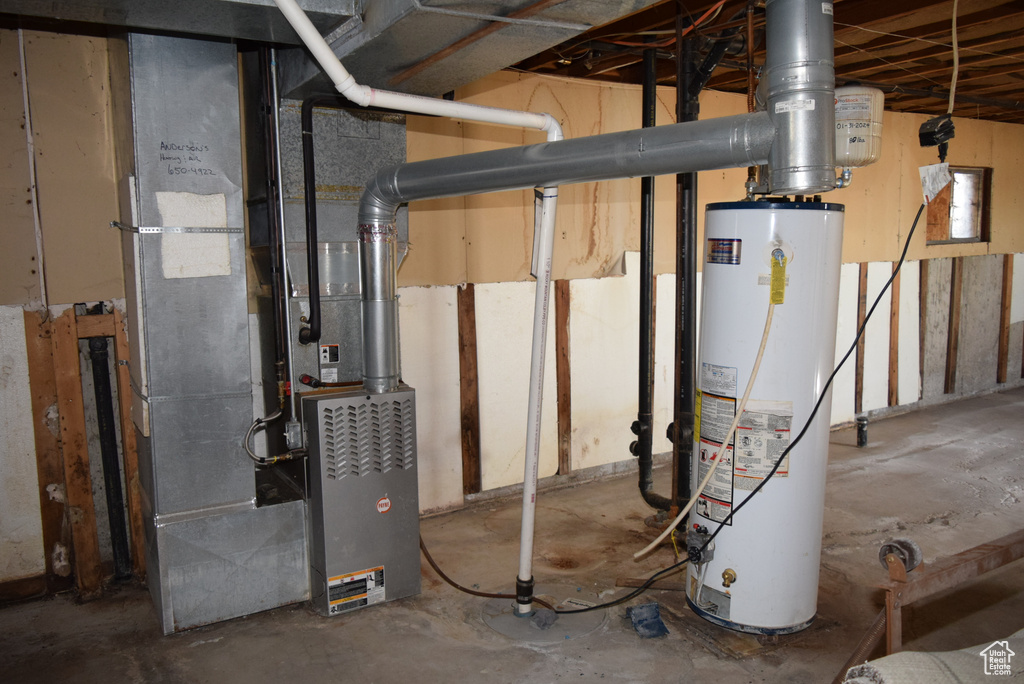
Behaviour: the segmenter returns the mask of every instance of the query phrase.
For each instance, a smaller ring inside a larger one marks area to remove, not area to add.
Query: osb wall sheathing
[[[410,213],[411,251],[398,276],[402,285],[427,285],[524,280],[528,278],[533,226],[532,192],[518,191],[411,204]],[[937,163],[937,148],[920,148],[917,129],[927,116],[885,113],[882,156],[878,164],[854,171],[852,187],[824,195],[824,200],[847,205],[843,261],[849,263],[897,260],[922,197],[917,167]],[[592,278],[617,273],[624,252],[639,250],[639,179],[564,186],[560,191],[553,267],[555,278]],[[640,87],[570,80],[502,71],[456,91],[456,100],[512,109],[549,112],[561,122],[568,138],[637,128],[640,124]],[[1024,251],[1024,202],[1015,189],[1016,170],[1024,160],[1024,126],[958,118],[948,160],[953,165],[993,167],[991,243],[925,246],[924,229],[917,231],[908,258],[915,259]],[[408,158],[412,161],[544,141],[543,134],[479,124],[460,124],[449,120],[409,117]],[[655,273],[674,273],[675,178],[665,175],[656,179]],[[699,205],[742,198],[745,168],[699,173]],[[701,118],[713,118],[746,112],[744,96],[705,91],[701,95]],[[659,88],[658,125],[674,122],[674,88]],[[703,240],[703,211],[699,212],[698,245]]]
[[[101,38],[31,31],[23,32],[26,69],[22,75],[17,31],[0,30],[0,62],[5,70],[0,78],[0,104],[3,108],[0,135],[5,151],[1,170],[5,209],[4,219],[4,249],[0,255],[0,304],[30,304],[39,301],[38,277],[30,273],[37,263],[35,227],[28,189],[30,185],[21,80],[26,77],[39,204],[38,209],[47,300],[52,305],[123,297],[122,271],[118,234],[108,224],[118,217],[111,136],[107,41]]]
[[[0,252],[0,305],[29,305],[40,300],[40,287],[33,216],[23,101],[23,87],[17,31],[1,30],[0,35],[0,152],[0,211],[2,215],[3,248]]]
[[[401,285],[431,285],[469,282],[503,282],[529,279],[534,217],[533,191],[515,191],[415,203],[410,206],[410,252],[399,274]],[[639,250],[640,179],[620,180],[560,187],[552,273],[555,279],[591,278],[621,273],[624,252]],[[641,92],[640,87],[501,72],[457,90],[456,100],[505,108],[548,112],[560,121],[567,139],[639,128]],[[459,123],[437,118],[409,117],[408,159],[412,161],[545,142],[544,133],[476,123]],[[675,181],[672,175],[657,178],[655,194],[655,268],[658,273],[675,272]],[[737,199],[746,177],[745,169],[700,173],[701,196],[709,201]],[[721,116],[745,112],[745,99],[705,91],[701,103],[708,116]],[[674,89],[658,89],[658,125],[674,122]]]

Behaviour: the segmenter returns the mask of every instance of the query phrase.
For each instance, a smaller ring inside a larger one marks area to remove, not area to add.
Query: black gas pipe
[[[104,337],[89,338],[89,344],[95,394],[107,510],[115,572],[115,580],[124,580],[130,578],[132,574],[119,459],[108,359],[108,340]]]
[[[654,276],[653,272],[654,230],[654,177],[646,176],[641,179],[640,288],[638,418],[630,427],[638,439],[631,444],[631,452],[638,458],[639,488],[644,501],[654,508],[660,510],[668,510],[672,502],[666,497],[653,492],[653,405],[654,383]],[[646,129],[656,125],[657,96],[656,91],[656,49],[648,48],[643,51],[642,125]]]

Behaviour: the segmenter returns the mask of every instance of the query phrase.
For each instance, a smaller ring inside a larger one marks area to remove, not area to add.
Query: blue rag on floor
[[[634,629],[641,638],[653,638],[660,637],[670,634],[661,618],[658,603],[649,603],[627,608],[627,616],[631,619]]]

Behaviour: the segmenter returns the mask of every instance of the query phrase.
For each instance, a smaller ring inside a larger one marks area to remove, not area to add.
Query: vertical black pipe
[[[676,341],[676,365],[674,415],[671,435],[673,442],[674,468],[673,498],[678,505],[688,501],[692,494],[690,486],[693,445],[696,350],[697,346],[696,333],[697,213],[697,173],[677,174]],[[682,40],[683,16],[677,11],[677,122],[697,121],[699,113],[698,88],[696,93],[693,87],[698,72],[696,64],[698,53],[694,38]]]
[[[640,310],[639,341],[638,419],[633,424],[632,429],[637,438],[630,448],[638,458],[639,479],[638,483],[641,494],[646,503],[659,510],[668,510],[671,504],[669,498],[653,493],[653,405],[654,383],[654,282],[653,265],[654,237],[654,177],[642,177],[641,182],[640,285],[639,306]],[[643,51],[642,127],[656,126],[657,95],[656,90],[656,50],[652,48]]]
[[[115,580],[129,579],[132,575],[118,450],[116,436],[113,403],[109,372],[107,338],[95,337],[89,340],[97,412],[107,509],[115,571]]]
[[[278,195],[277,175],[279,171],[276,164],[274,151],[277,145],[273,111],[277,104],[272,98],[271,73],[272,66],[269,53],[270,47],[259,48],[258,57],[260,76],[260,93],[259,98],[262,117],[264,164],[266,170],[265,187],[264,191],[267,199],[267,218],[269,230],[268,240],[272,276],[271,289],[274,309],[275,331],[275,360],[278,366],[283,368],[287,345],[287,337],[289,333],[280,322],[284,320],[283,307],[287,304],[282,287],[283,265],[280,258],[280,231],[278,207],[281,199]]]
[[[301,113],[306,234],[307,267],[310,311],[306,326],[299,331],[299,340],[303,345],[318,342],[321,334],[321,315],[318,256],[318,241],[316,207],[316,191],[313,134],[313,110],[317,103],[317,98],[308,98],[302,102]]]

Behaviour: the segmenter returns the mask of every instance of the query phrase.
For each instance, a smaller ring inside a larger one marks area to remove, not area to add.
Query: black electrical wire
[[[898,274],[905,260],[914,232],[926,205],[922,204],[918,210],[898,262],[892,274],[871,306],[858,330],[852,345],[828,378],[809,416],[797,436],[778,458],[770,472],[751,492],[744,500],[737,505],[700,547],[696,554],[701,555],[741,508],[756,495],[775,474],[783,461],[804,436],[812,423],[834,379],[845,363],[855,350],[874,311]],[[622,597],[602,604],[574,610],[555,610],[560,614],[585,612],[617,606],[638,596],[651,587],[656,581],[685,564],[687,559],[659,571],[646,580],[643,585]]]
[[[427,549],[423,540],[422,535],[420,535],[419,540],[420,549],[428,563],[437,574],[448,584],[454,588],[467,594],[479,597],[486,598],[509,599],[513,600],[517,598],[515,594],[492,593],[479,591],[465,587],[457,583],[445,574],[436,563]],[[555,610],[550,604],[534,596],[533,601],[550,610]]]

